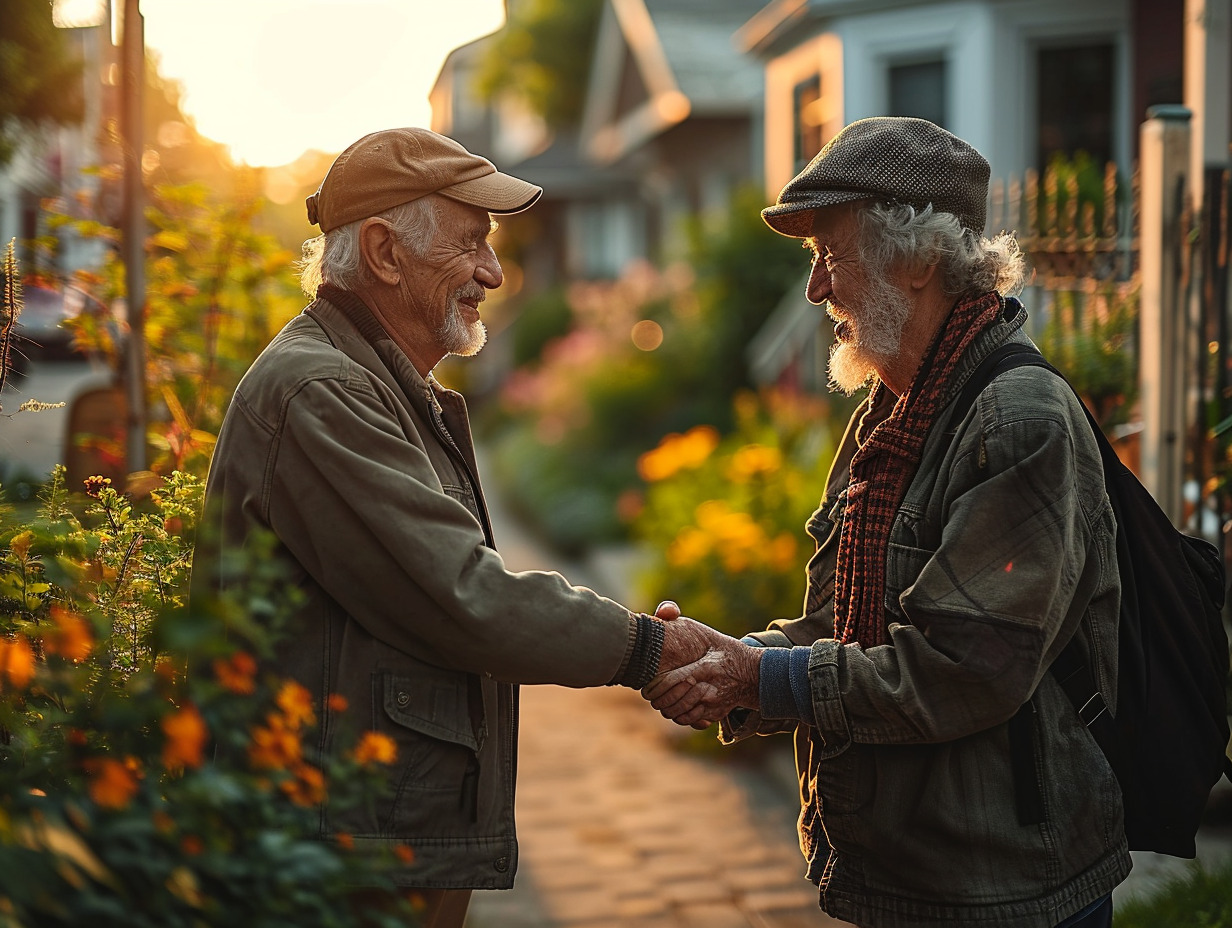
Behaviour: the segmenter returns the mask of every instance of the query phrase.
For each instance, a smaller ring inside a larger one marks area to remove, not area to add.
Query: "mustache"
[[[454,292],[453,297],[456,301],[461,301],[468,300],[476,302],[482,302],[486,297],[486,290],[477,284],[472,283],[459,288]]]

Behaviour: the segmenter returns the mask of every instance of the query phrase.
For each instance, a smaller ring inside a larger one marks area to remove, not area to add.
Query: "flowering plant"
[[[711,426],[698,426],[682,434],[671,434],[639,458],[638,471],[647,486],[644,505],[635,522],[635,531],[648,550],[650,567],[642,578],[643,594],[649,600],[675,598],[687,613],[734,636],[764,627],[771,619],[798,615],[803,598],[807,557],[803,526],[819,502],[835,445],[824,401],[779,393],[739,394],[734,402],[736,430],[724,439]]]
[[[359,924],[350,897],[357,886],[390,888],[388,869],[411,848],[397,847],[387,862],[348,853],[348,835],[332,843],[315,840],[319,804],[327,794],[332,805],[371,801],[394,754],[394,743],[377,733],[359,733],[350,756],[323,764],[311,749],[318,708],[302,685],[259,670],[276,630],[295,600],[261,551],[252,552],[222,597],[187,601],[186,591],[201,481],[177,472],[152,494],[152,507],[143,512],[98,477],[86,481],[86,497],[68,493],[57,468],[32,522],[14,525],[9,512],[0,512],[0,872],[0,924],[18,926],[299,925],[338,928]],[[407,925],[413,918],[412,904],[398,898],[388,912],[365,914],[363,925]],[[331,710],[346,709],[335,695]]]

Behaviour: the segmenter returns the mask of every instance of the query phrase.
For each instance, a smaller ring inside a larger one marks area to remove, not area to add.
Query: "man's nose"
[[[486,253],[477,266],[474,278],[487,289],[497,289],[503,284],[503,271],[493,249],[487,245]]]
[[[832,276],[824,261],[819,258],[813,262],[810,275],[806,289],[806,296],[811,303],[819,305],[826,301],[832,293]]]

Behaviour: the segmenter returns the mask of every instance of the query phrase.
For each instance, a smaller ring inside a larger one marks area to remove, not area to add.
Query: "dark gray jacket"
[[[407,842],[415,858],[397,877],[402,885],[429,888],[508,888],[518,861],[513,816],[518,708],[516,683],[550,682],[573,686],[603,685],[616,677],[630,648],[634,625],[626,608],[549,572],[509,572],[496,552],[477,474],[463,397],[421,376],[355,295],[331,290],[330,301],[318,299],[283,329],[240,382],[220,433],[207,482],[207,507],[221,518],[224,544],[239,547],[253,530],[271,530],[280,542],[276,552],[305,596],[289,638],[279,644],[276,670],[308,686],[322,714],[318,749],[326,759],[366,728],[391,736],[399,748],[386,799],[370,810],[322,809],[321,834],[350,833],[359,849]],[[330,712],[325,699],[336,692],[350,705],[342,714]]]
[[[1050,928],[1118,885],[1129,869],[1116,777],[1047,667],[1073,634],[1079,635],[1108,704],[1115,705],[1119,587],[1115,553],[1115,523],[1104,486],[1099,452],[1076,399],[1064,381],[1040,367],[1020,367],[997,378],[957,424],[945,413],[927,440],[922,461],[895,519],[889,546],[885,605],[890,623],[890,644],[866,649],[833,640],[834,565],[855,428],[849,427],[830,477],[826,500],[807,525],[819,548],[809,565],[811,613],[754,635],[767,645],[811,644],[808,672],[816,724],[795,729],[802,804],[800,832],[810,879],[820,886],[823,909],[864,927],[966,925]],[[1044,813],[1042,824],[1019,824],[1007,723],[1028,699]],[[1009,339],[1028,341],[1019,330],[1026,315],[1019,308],[980,336],[959,364],[951,402],[984,356]],[[727,739],[780,726],[754,717],[740,731],[725,730]],[[867,400],[853,416],[888,416],[889,407],[869,411]]]

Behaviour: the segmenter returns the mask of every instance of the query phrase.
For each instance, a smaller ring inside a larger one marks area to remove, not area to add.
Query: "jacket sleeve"
[[[631,614],[624,607],[585,588],[572,586],[556,572],[506,570],[500,554],[485,545],[483,528],[467,508],[444,492],[423,448],[410,439],[370,385],[324,377],[307,382],[285,402],[262,493],[263,518],[316,583],[371,634],[398,649],[436,665],[482,673],[513,683],[555,683],[574,686],[607,684],[617,672],[630,644]]]
[[[851,741],[887,744],[947,742],[1007,721],[1031,695],[1049,664],[1072,634],[1094,596],[1116,596],[1115,563],[1107,563],[1113,526],[1108,502],[1090,489],[1102,485],[1098,452],[1075,405],[1066,413],[1003,422],[983,433],[977,424],[967,433],[967,453],[956,454],[951,472],[942,474],[944,516],[939,539],[916,547],[891,543],[889,573],[900,577],[901,596],[889,601],[891,643],[866,649],[824,638],[813,645],[808,672],[823,757],[841,753]]]

